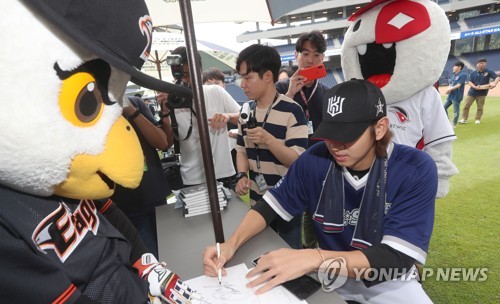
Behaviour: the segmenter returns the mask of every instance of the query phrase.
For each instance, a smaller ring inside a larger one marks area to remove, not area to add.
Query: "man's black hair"
[[[464,63],[462,61],[459,61],[455,62],[453,66],[459,66],[462,70],[464,67]]]
[[[325,38],[321,32],[316,30],[313,30],[313,31],[306,33],[301,34],[296,42],[296,46],[295,47],[297,52],[302,52],[302,50],[304,42],[308,41],[316,48],[317,52],[321,53],[323,54],[326,50],[327,47]]]
[[[181,56],[182,60],[182,64],[188,64],[188,57],[186,48],[184,46],[180,46],[173,50],[171,53],[173,55],[177,54]],[[198,62],[197,62],[200,68],[202,68],[202,63],[201,56],[199,52],[197,52],[196,57]]]
[[[477,60],[477,63],[481,62],[485,62],[486,64],[487,60],[486,58],[481,58]]]
[[[241,63],[245,62],[247,66],[247,73],[254,72],[258,73],[260,78],[262,78],[264,73],[268,70],[272,72],[274,81],[275,83],[278,79],[279,72],[281,65],[281,58],[278,52],[272,47],[265,45],[253,44],[241,51],[237,59],[236,65],[236,69],[239,73]]]
[[[225,82],[225,76],[223,72],[220,69],[216,68],[212,68],[203,72],[203,83],[204,83],[209,80],[213,79],[223,81],[221,82]]]

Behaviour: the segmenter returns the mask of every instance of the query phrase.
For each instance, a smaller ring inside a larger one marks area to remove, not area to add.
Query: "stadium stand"
[[[450,21],[450,28],[452,32],[458,30],[460,30],[461,29],[459,24],[457,23],[459,22],[454,21]]]
[[[324,77],[319,79],[319,82],[327,86],[328,87],[332,87],[336,85],[337,83],[337,82],[334,77],[332,72],[329,68],[327,71],[327,75]]]
[[[500,50],[496,49],[498,50],[489,50],[481,51],[466,53],[461,54],[462,57],[471,63],[472,66],[476,66],[475,65],[478,59],[482,58],[486,58],[487,62],[487,67],[492,70],[498,72],[500,72]]]
[[[288,44],[284,45],[279,45],[274,47],[280,54],[285,53],[291,52],[295,52],[295,44]]]
[[[498,13],[483,14],[478,16],[466,18],[463,19],[469,28],[476,28],[485,26],[489,24],[498,24],[498,23],[500,19],[500,12],[496,12]]]

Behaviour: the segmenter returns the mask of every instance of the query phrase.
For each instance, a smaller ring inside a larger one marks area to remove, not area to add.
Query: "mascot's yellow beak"
[[[103,152],[95,156],[84,154],[75,156],[71,163],[68,178],[62,183],[56,186],[54,193],[64,197],[80,199],[78,198],[98,199],[110,197],[114,193],[115,183],[128,188],[136,188],[141,181],[144,167],[144,158],[140,143],[134,130],[125,118],[120,117],[111,128],[105,143]]]

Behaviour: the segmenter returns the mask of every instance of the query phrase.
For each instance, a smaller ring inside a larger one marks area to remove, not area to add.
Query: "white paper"
[[[306,304],[306,301],[300,300],[283,287],[278,286],[267,292],[262,295],[256,296],[255,291],[260,287],[256,287],[251,289],[245,286],[250,281],[245,277],[249,270],[244,263],[227,268],[226,267],[227,275],[222,277],[222,285],[219,285],[217,277],[210,277],[203,275],[185,282],[190,288],[200,293],[203,299],[194,300],[192,304],[223,304],[230,303],[253,304],[269,303],[278,304]]]

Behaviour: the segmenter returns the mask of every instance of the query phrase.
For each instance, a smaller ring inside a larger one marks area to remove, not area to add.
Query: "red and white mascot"
[[[441,97],[433,85],[439,79],[447,59],[450,47],[450,29],[449,22],[442,8],[433,1],[425,0],[375,0],[359,10],[348,19],[353,22],[346,33],[341,52],[342,66],[345,79],[355,78],[368,80],[380,87],[386,99],[388,107],[387,111],[394,142],[424,149],[434,160],[438,168],[439,180],[437,198],[443,197],[448,193],[450,177],[459,172],[452,162],[452,143],[456,138],[453,129],[443,108]]]
[[[139,71],[151,46],[152,23],[145,3],[140,0],[77,0],[13,0],[2,3],[3,16],[0,20],[3,45],[0,49],[1,90],[0,113],[0,303],[145,303],[151,300],[164,303],[190,303],[191,291],[179,278],[151,255],[137,236],[137,232],[125,216],[107,197],[113,195],[115,184],[131,188],[137,187],[142,177],[144,162],[140,144],[133,128],[122,115],[125,88],[131,77],[137,83],[156,90],[188,94],[178,87],[149,77]]]

